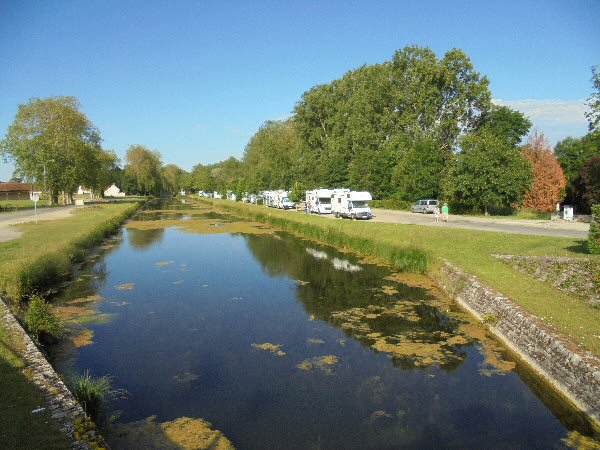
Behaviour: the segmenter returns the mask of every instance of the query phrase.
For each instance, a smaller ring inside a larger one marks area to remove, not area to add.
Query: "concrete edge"
[[[515,303],[509,298],[485,286],[474,276],[466,274],[459,268],[446,261],[438,271],[431,274],[446,293],[477,318],[488,325],[489,330],[509,348],[517,354],[543,379],[589,418],[595,428],[600,430],[600,359],[544,324],[537,318]]]

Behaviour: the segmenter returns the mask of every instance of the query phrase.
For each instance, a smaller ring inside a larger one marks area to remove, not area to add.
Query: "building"
[[[31,192],[35,191],[39,192],[40,190],[38,186],[32,183],[28,183],[0,182],[0,201],[23,200],[29,200]]]
[[[125,193],[120,191],[120,189],[113,183],[111,186],[104,191],[104,196],[107,197],[125,197]]]

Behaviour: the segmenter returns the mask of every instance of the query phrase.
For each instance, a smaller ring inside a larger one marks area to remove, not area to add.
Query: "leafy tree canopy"
[[[521,204],[525,191],[530,187],[532,180],[531,164],[522,157],[520,149],[508,144],[506,141],[487,131],[480,131],[463,137],[460,144],[461,150],[457,157],[447,182],[447,193],[458,203],[476,210],[487,211],[489,207],[508,207]]]

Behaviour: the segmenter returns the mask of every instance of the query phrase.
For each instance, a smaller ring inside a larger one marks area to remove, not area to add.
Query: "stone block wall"
[[[446,262],[436,275],[439,282],[449,295],[482,321],[488,323],[491,331],[495,334],[510,348],[517,353],[536,371],[576,406],[583,411],[595,422],[596,426],[600,426],[600,359],[553,330],[546,324],[506,297],[490,289],[478,281],[476,277],[465,274],[462,270]]]

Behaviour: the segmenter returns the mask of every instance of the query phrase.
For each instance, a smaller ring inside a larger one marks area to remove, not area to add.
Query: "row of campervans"
[[[288,198],[288,192],[284,190],[279,190],[275,191],[263,191],[263,202],[266,207],[270,207],[282,209],[295,209],[296,204]]]
[[[371,210],[367,202],[372,200],[371,193],[364,191],[352,191],[349,189],[319,189],[306,191],[306,202],[305,207],[307,213],[324,214],[333,214],[337,217],[345,217],[353,219],[369,219],[373,216]]]

